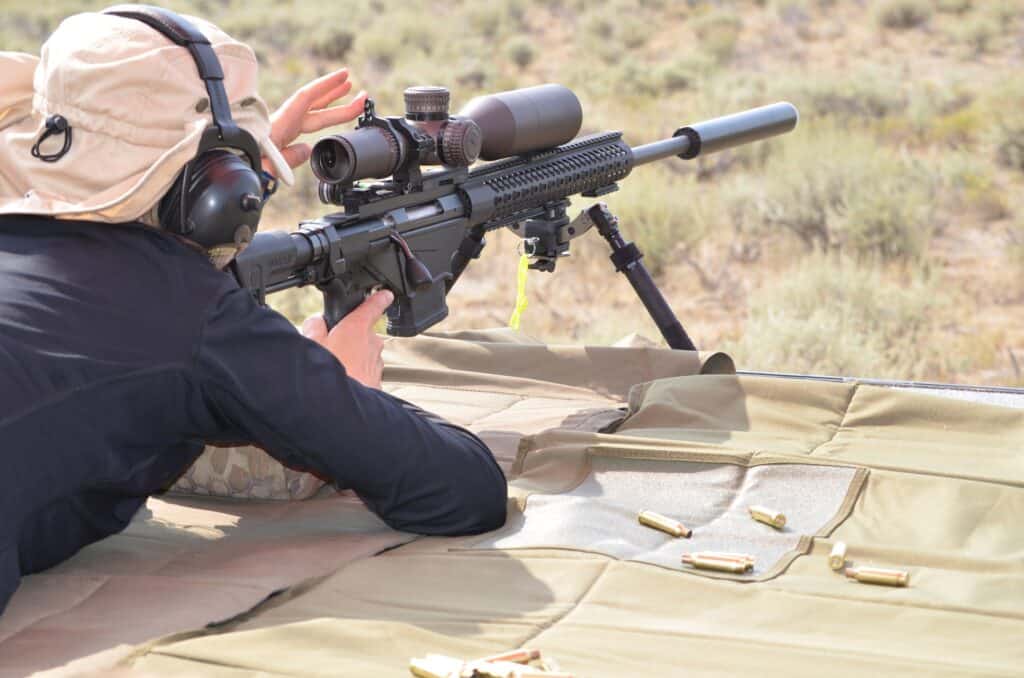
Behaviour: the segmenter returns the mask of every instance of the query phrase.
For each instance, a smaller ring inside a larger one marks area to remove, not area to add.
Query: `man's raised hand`
[[[306,162],[312,149],[308,143],[293,143],[300,133],[313,133],[328,127],[345,123],[355,119],[362,113],[367,93],[361,90],[348,104],[331,106],[352,90],[348,69],[344,68],[312,81],[301,87],[280,106],[271,116],[271,140],[282,153],[289,165],[294,168]]]

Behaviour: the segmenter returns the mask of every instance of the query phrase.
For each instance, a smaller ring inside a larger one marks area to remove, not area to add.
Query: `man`
[[[209,99],[191,54],[145,23],[126,17],[89,13],[67,18],[43,47],[40,58],[0,52],[0,459],[0,612],[22,576],[54,565],[89,543],[122,530],[149,495],[167,486],[191,464],[207,442],[253,442],[290,466],[310,470],[354,491],[392,527],[427,534],[466,534],[498,528],[505,519],[506,481],[486,446],[472,434],[380,391],[382,343],[371,327],[392,299],[390,292],[376,293],[329,332],[321,319],[307,323],[305,339],[281,316],[260,306],[193,244],[160,228],[160,200],[196,152],[202,132],[210,126]],[[259,141],[265,167],[283,179],[308,156],[308,147],[292,144],[297,135],[353,119],[363,104],[360,95],[347,106],[327,107],[350,90],[346,71],[335,73],[302,88],[272,116],[255,92],[256,60],[251,50],[205,22],[193,21],[210,42],[222,66],[232,119]]]

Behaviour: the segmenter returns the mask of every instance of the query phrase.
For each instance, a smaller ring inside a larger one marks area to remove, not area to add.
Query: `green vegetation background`
[[[993,0],[770,0],[729,2],[652,0],[512,0],[384,3],[247,0],[167,0],[166,7],[208,18],[255,48],[262,64],[261,91],[273,107],[300,84],[339,65],[348,65],[385,114],[400,114],[402,89],[412,84],[443,84],[453,91],[454,110],[477,94],[554,81],[574,88],[585,106],[584,132],[621,128],[633,145],[667,137],[681,124],[785,99],[797,105],[803,117],[795,134],[690,163],[676,160],[638,169],[608,201],[619,215],[624,233],[639,243],[675,309],[700,346],[730,350],[743,368],[1012,385],[1024,383],[1018,361],[1024,357],[1024,69],[1024,2]],[[549,341],[609,343],[631,332],[659,338],[628,286],[612,269],[597,238],[583,239],[554,275],[532,275],[523,331]],[[504,324],[515,298],[516,241],[502,232],[450,296],[451,316],[439,330]],[[35,52],[64,15],[105,6],[85,0],[2,0],[0,49]],[[266,221],[281,229],[324,212],[308,169],[301,171],[299,186],[276,197]],[[297,321],[318,309],[318,295],[305,290],[278,296],[274,305]]]

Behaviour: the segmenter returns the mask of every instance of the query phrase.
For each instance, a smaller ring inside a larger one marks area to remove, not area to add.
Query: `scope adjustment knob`
[[[404,92],[404,98],[406,110],[405,118],[416,121],[439,121],[446,120],[449,115],[450,92],[447,88],[439,86],[416,86],[407,88]]]
[[[467,118],[452,118],[444,127],[441,133],[440,161],[447,166],[462,167],[468,166],[478,159],[482,146],[483,138],[481,129],[474,121]]]

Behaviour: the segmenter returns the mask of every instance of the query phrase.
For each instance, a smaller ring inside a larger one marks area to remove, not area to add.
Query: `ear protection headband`
[[[251,134],[234,123],[227,94],[223,84],[224,73],[210,42],[193,24],[169,10],[145,5],[121,5],[107,9],[103,13],[142,21],[178,45],[187,48],[206,87],[212,124],[203,132],[195,159],[187,164],[159,205],[158,213],[161,226],[168,231],[184,236],[207,249],[214,261],[230,258],[249,242],[257,229],[265,198],[273,189],[273,182],[261,171],[261,155],[258,144]]]

